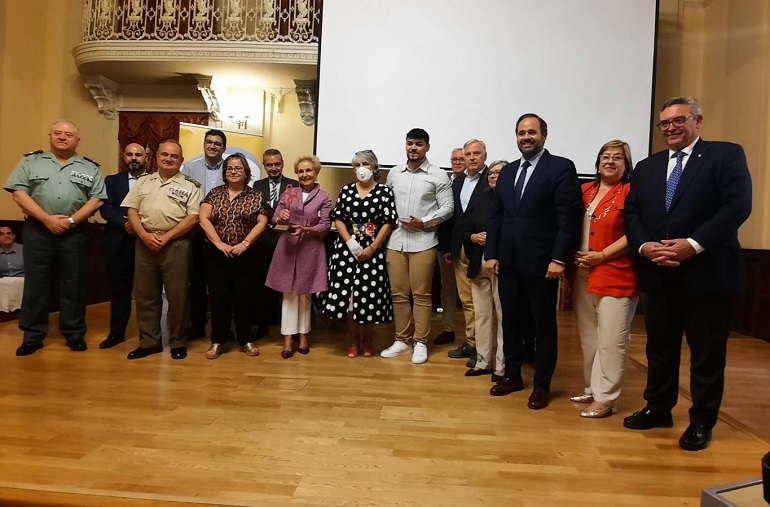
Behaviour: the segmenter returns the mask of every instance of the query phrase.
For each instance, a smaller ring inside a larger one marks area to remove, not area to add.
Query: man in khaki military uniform
[[[157,155],[158,172],[140,177],[136,186],[129,191],[121,206],[128,208],[128,220],[132,228],[137,234],[134,281],[137,320],[140,337],[139,347],[128,354],[127,359],[138,359],[163,351],[161,330],[162,292],[165,287],[168,304],[168,321],[172,359],[183,359],[187,356],[186,343],[188,335],[189,301],[188,292],[190,249],[190,241],[186,234],[198,223],[199,205],[201,200],[200,183],[180,172],[183,159],[182,148],[176,141],[168,140],[160,144]]]
[[[85,290],[84,276],[90,236],[84,227],[77,227],[97,211],[106,197],[105,185],[98,164],[75,153],[80,141],[77,127],[69,121],[59,120],[53,124],[49,133],[50,151],[37,151],[25,155],[8,178],[4,188],[13,194],[13,199],[27,216],[23,230],[24,246],[23,255],[26,273],[19,328],[24,332],[23,342],[16,352],[16,356],[27,356],[42,348],[49,326],[49,290],[53,266],[58,263],[60,274],[60,331],[72,351],[86,351]]]

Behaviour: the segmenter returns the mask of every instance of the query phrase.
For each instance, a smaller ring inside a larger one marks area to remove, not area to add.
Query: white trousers
[[[281,334],[285,336],[297,334],[306,334],[310,332],[311,328],[312,298],[312,294],[301,294],[283,293],[281,328]]]
[[[594,400],[601,403],[612,403],[619,397],[624,377],[630,340],[630,327],[639,298],[599,296],[588,293],[588,269],[580,267],[575,283],[573,294],[579,332],[583,351],[585,392],[593,395]]]
[[[505,366],[503,350],[502,310],[498,293],[498,277],[482,266],[477,278],[471,280],[471,289],[473,305],[475,312],[475,330],[477,357],[476,368],[486,369],[492,366],[496,371],[503,372]]]

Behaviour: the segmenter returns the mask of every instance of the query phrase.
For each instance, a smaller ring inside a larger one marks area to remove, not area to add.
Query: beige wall
[[[673,95],[693,95],[700,99],[704,108],[704,121],[701,134],[704,139],[729,141],[741,144],[745,150],[753,181],[754,203],[752,215],[740,230],[741,243],[746,248],[770,249],[770,204],[764,202],[763,196],[770,195],[770,183],[766,168],[770,155],[770,41],[770,0],[743,0],[739,2],[727,0],[662,0],[660,12],[656,97],[656,107]],[[663,148],[659,132],[653,131],[656,151]]]
[[[0,181],[4,182],[25,152],[48,148],[47,135],[50,125],[56,118],[68,118],[79,126],[81,138],[80,153],[106,165],[111,165],[117,145],[117,122],[106,120],[98,114],[93,100],[83,85],[70,52],[73,46],[79,42],[82,11],[82,0],[27,0],[0,2],[0,83]],[[22,219],[22,214],[12,201],[9,193],[3,192],[0,196],[0,219]]]

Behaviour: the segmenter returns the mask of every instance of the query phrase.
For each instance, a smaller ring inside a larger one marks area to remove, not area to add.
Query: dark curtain
[[[208,113],[162,113],[140,112],[119,112],[119,130],[118,137],[121,155],[125,146],[132,143],[137,143],[145,147],[148,154],[148,170],[151,172],[155,170],[156,164],[155,156],[160,142],[169,139],[179,141],[179,123],[182,122],[208,126],[209,118]],[[119,156],[118,166],[122,173],[126,170]]]

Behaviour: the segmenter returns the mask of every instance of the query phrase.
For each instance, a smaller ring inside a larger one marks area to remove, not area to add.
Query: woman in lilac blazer
[[[320,160],[314,156],[303,156],[294,163],[294,170],[298,177],[299,187],[288,187],[280,198],[272,220],[277,230],[285,229],[278,241],[265,284],[272,289],[283,293],[281,332],[284,336],[284,349],[280,355],[286,360],[294,355],[293,335],[299,334],[299,344],[297,351],[302,354],[309,354],[307,335],[311,328],[312,293],[327,291],[327,274],[324,238],[330,230],[331,223],[329,216],[332,206],[330,195],[321,189],[316,181],[321,168]]]

